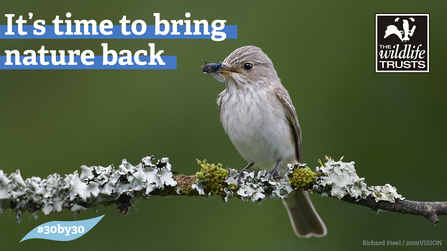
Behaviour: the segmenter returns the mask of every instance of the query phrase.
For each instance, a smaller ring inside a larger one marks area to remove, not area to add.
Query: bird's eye
[[[253,64],[249,63],[245,63],[244,65],[244,69],[247,70],[251,70],[253,68]]]

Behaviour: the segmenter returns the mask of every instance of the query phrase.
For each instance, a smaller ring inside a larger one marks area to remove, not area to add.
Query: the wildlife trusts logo
[[[429,14],[376,14],[375,17],[375,60],[375,72],[429,72]]]

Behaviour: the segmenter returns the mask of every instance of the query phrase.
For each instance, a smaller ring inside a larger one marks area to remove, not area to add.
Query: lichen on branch
[[[119,213],[127,213],[134,199],[141,197],[146,199],[154,195],[163,196],[179,195],[184,196],[221,196],[226,203],[232,197],[259,203],[269,198],[285,198],[290,193],[296,190],[308,190],[314,193],[339,199],[347,202],[370,207],[375,210],[380,209],[423,216],[429,219],[436,225],[439,221],[436,215],[447,214],[447,202],[417,202],[405,200],[394,187],[388,184],[384,186],[367,186],[363,179],[358,176],[354,167],[354,162],[335,161],[327,157],[327,163],[322,163],[313,171],[304,164],[289,164],[286,173],[279,177],[272,176],[268,171],[264,170],[241,173],[231,168],[223,168],[222,164],[210,164],[205,161],[197,161],[201,168],[195,175],[174,174],[168,158],[163,158],[152,164],[154,156],[142,158],[142,162],[135,166],[124,159],[117,169],[112,165],[106,167],[98,166],[82,166],[80,174],[76,171],[63,177],[56,173],[50,175],[46,178],[32,177],[24,180],[19,170],[9,175],[0,170],[0,215],[9,208],[13,211],[18,221],[24,211],[34,212],[41,211],[45,214],[59,213],[64,209],[76,211],[95,209],[100,205],[108,205],[117,204]]]

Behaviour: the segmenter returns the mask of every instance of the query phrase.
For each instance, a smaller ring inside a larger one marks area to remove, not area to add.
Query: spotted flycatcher
[[[288,163],[293,164],[297,161],[303,163],[301,147],[301,131],[296,112],[289,95],[278,76],[271,60],[260,48],[253,46],[244,46],[235,50],[221,63],[205,65],[202,70],[211,74],[221,82],[225,81],[226,87],[224,91],[220,93],[218,101],[220,120],[231,141],[238,151],[249,164],[242,171],[254,166],[268,170],[272,170],[272,174],[279,173],[285,173]],[[314,208],[307,191],[295,191],[283,200],[295,232],[299,237],[324,236],[327,231],[325,225]]]

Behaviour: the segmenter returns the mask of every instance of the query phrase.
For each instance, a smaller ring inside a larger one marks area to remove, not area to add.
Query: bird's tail
[[[297,191],[290,194],[288,198],[283,199],[283,202],[288,212],[292,225],[297,236],[307,238],[312,236],[321,237],[325,236],[327,234],[327,230],[325,225],[314,208],[307,191]]]

